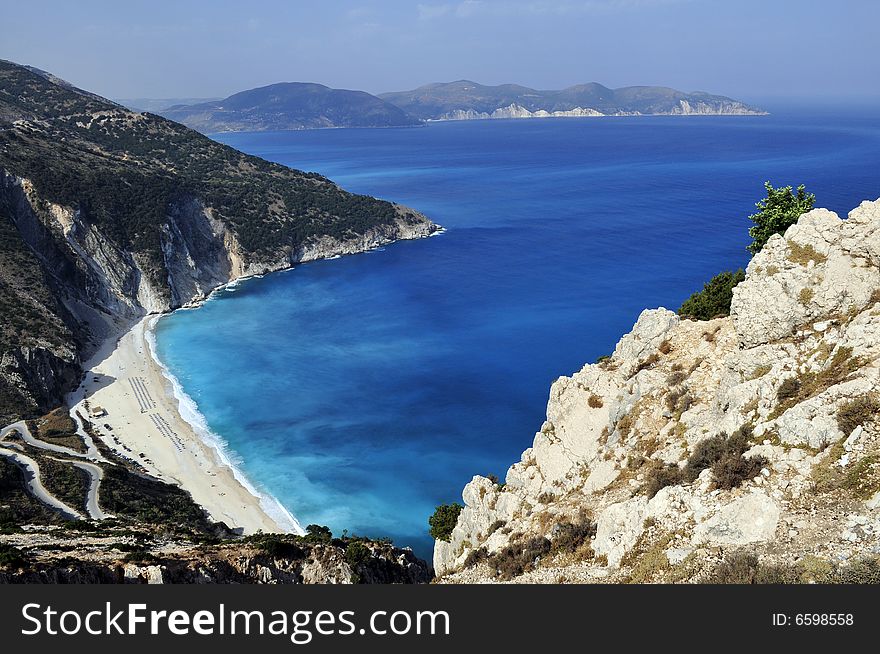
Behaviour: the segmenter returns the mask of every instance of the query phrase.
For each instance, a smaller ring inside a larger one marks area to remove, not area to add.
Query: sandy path
[[[108,414],[91,420],[101,440],[119,455],[134,460],[159,479],[179,485],[191,493],[193,499],[207,510],[212,520],[225,522],[231,528],[242,528],[244,533],[301,531],[300,525],[269,498],[259,498],[237,478],[233,469],[223,461],[218,451],[208,445],[182,417],[170,382],[151,355],[146,334],[155,318],[149,316],[136,323],[117,340],[112,338],[83,366],[87,372],[81,386],[68,399],[73,412],[80,411],[85,417],[89,415],[83,403],[86,399],[92,407],[99,404]]]

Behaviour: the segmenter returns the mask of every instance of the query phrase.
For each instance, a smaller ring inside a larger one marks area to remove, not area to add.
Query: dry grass
[[[602,398],[594,393],[592,393],[588,399],[588,405],[592,408],[602,408],[604,405]]]
[[[831,360],[824,369],[818,372],[803,373],[799,378],[790,378],[784,381],[777,392],[778,405],[770,415],[769,419],[775,419],[790,408],[835,386],[848,380],[854,372],[866,364],[862,358],[852,356],[852,349],[847,347],[840,347],[836,351]]]
[[[858,426],[873,422],[880,413],[880,402],[873,394],[859,397],[847,402],[840,406],[837,412],[837,422],[841,431],[847,436]]]
[[[76,424],[67,411],[66,407],[59,407],[30,424],[35,437],[54,444],[67,447],[81,453],[86,453],[86,447],[80,436],[76,434]]]
[[[788,241],[788,248],[787,259],[792,262],[806,267],[811,260],[818,264],[824,263],[828,258],[809,245],[802,245],[792,241]]]
[[[759,366],[753,370],[748,380],[754,380],[762,377],[771,371],[773,365],[767,364]]]
[[[648,537],[644,534],[633,548],[621,561],[621,566],[632,567],[629,573],[624,579],[624,583],[635,584],[649,583],[656,580],[658,576],[669,570],[670,565],[665,552],[672,539],[672,534],[667,533],[661,536],[652,544],[648,544]]]
[[[814,290],[810,287],[804,287],[799,293],[798,298],[801,304],[807,305],[811,302],[814,297]]]
[[[650,355],[645,359],[640,362],[632,376],[643,370],[651,368],[658,363],[659,359],[659,355],[655,352]]]
[[[630,433],[632,429],[633,425],[633,420],[630,414],[627,414],[618,420],[616,427],[622,439],[625,439]]]

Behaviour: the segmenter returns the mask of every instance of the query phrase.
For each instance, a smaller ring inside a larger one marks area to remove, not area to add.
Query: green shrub
[[[345,552],[345,561],[353,568],[368,561],[372,556],[372,550],[362,542],[356,540],[348,543]]]
[[[780,402],[786,402],[797,397],[802,385],[798,378],[791,377],[786,379],[782,382],[777,390],[777,400]]]
[[[768,180],[764,185],[768,196],[755,204],[758,212],[748,217],[756,224],[748,230],[753,242],[746,248],[754,255],[760,251],[773,234],[784,234],[788,227],[797,222],[799,217],[813,208],[815,201],[815,195],[806,192],[804,185],[800,185],[795,193],[791,186],[774,188]]]
[[[0,568],[5,568],[9,569],[26,567],[28,561],[27,556],[19,549],[13,546],[4,543],[0,543]]]
[[[306,534],[304,538],[305,541],[316,544],[326,544],[331,542],[333,538],[331,530],[326,526],[314,524],[311,524],[306,527]]]
[[[295,560],[303,558],[304,552],[302,548],[293,541],[298,537],[287,536],[278,534],[257,534],[245,540],[252,544],[262,553],[269,556],[274,559],[290,559]]]
[[[699,320],[710,320],[714,318],[729,315],[732,299],[733,288],[745,279],[744,270],[740,269],[734,272],[729,271],[721,272],[704,285],[703,289],[691,295],[681,306],[678,311],[680,316]]]
[[[439,505],[436,509],[434,513],[428,520],[430,528],[429,532],[433,539],[449,542],[452,532],[457,523],[458,518],[463,508],[460,504],[456,503]]]
[[[152,564],[158,561],[157,557],[145,549],[135,549],[126,554],[123,559],[124,562],[143,564]]]

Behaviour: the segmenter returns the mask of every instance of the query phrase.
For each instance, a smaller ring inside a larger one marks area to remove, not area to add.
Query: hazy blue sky
[[[224,96],[236,91],[280,81],[311,81],[374,92],[407,89],[429,82],[467,78],[488,84],[515,82],[539,88],[556,88],[596,80],[607,85],[662,84],[685,90],[707,90],[749,99],[777,97],[880,95],[880,51],[877,44],[880,0],[427,0],[421,3],[398,0],[246,1],[81,0],[60,2],[0,0],[0,57],[47,69],[78,85],[110,97]]]

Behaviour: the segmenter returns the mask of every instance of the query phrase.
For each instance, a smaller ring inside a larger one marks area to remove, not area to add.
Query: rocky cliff
[[[145,545],[143,532],[133,538],[131,529],[103,528],[97,533],[74,533],[59,527],[30,527],[20,533],[0,537],[0,583],[103,583],[164,584],[173,583],[280,584],[427,583],[432,578],[427,564],[414,556],[410,550],[397,548],[387,543],[365,540],[320,538],[288,536],[258,536],[243,541],[200,544],[179,535],[174,537],[155,535]],[[72,560],[67,554],[74,548],[78,556]]]
[[[668,87],[648,86],[637,86],[612,89],[597,83],[580,84],[560,90],[539,90],[512,84],[492,86],[482,85],[466,79],[453,82],[429,84],[413,90],[381,94],[382,99],[423,120],[465,120],[499,118],[524,118],[641,115],[761,115],[767,112],[729,97],[699,92],[686,93]]]
[[[501,484],[477,475],[463,490],[464,506],[448,541],[435,542],[435,570],[448,581],[693,581],[741,579],[748,568],[748,579],[816,581],[845,578],[852,569],[869,570],[876,581],[880,548],[880,241],[880,203],[864,202],[844,220],[824,208],[808,212],[783,235],[775,235],[749,264],[745,281],[735,288],[731,316],[708,321],[685,320],[665,309],[644,310],[630,333],[621,338],[612,355],[552,384],[545,423]]]
[[[80,360],[118,326],[146,313],[165,312],[201,299],[221,285],[241,277],[282,269],[300,262],[362,251],[399,239],[431,235],[438,227],[421,214],[393,203],[348,193],[320,175],[297,171],[237,152],[168,120],[149,114],[137,114],[39,71],[0,60],[0,310],[0,423],[37,415],[57,406],[78,381]]]

